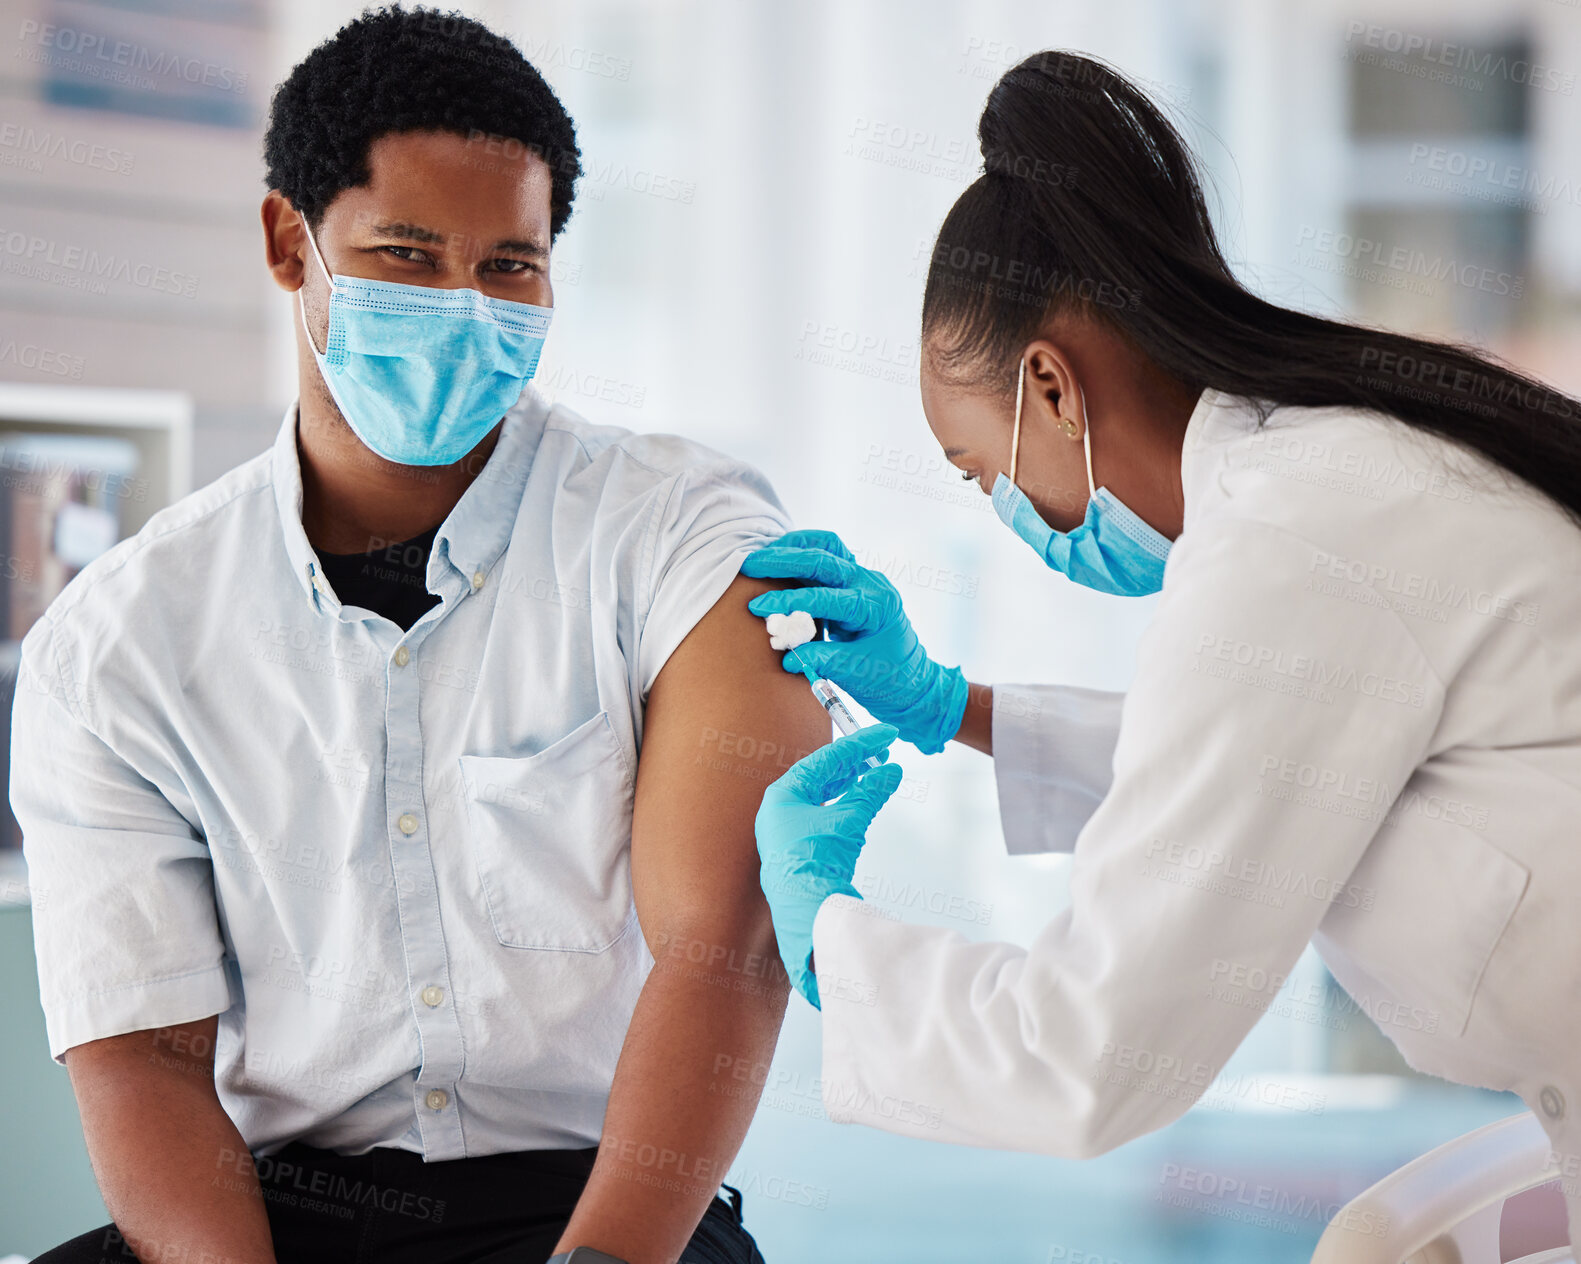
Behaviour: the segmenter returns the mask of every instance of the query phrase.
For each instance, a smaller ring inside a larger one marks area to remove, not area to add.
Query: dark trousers
[[[597,1149],[530,1151],[426,1163],[418,1154],[386,1147],[349,1157],[295,1143],[256,1161],[278,1264],[544,1264],[564,1228],[591,1171]],[[682,1264],[765,1264],[754,1241],[742,1226],[739,1192],[730,1189],[731,1201],[715,1196],[681,1257]],[[123,1264],[136,1258],[113,1225],[105,1225],[36,1257],[35,1264]]]

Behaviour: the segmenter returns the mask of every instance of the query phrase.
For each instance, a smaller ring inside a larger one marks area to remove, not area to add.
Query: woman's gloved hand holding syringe
[[[772,649],[786,652],[785,665],[792,665],[806,677],[814,694],[841,735],[850,736],[861,727],[846,705],[843,697],[831,682],[802,661],[796,650],[819,635],[813,616],[798,609],[787,614],[771,613],[764,619]],[[883,762],[877,756],[869,756],[865,761],[868,767],[877,768]]]
[[[903,609],[899,593],[885,576],[860,565],[838,536],[823,530],[794,531],[748,555],[741,572],[751,577],[802,581],[807,587],[772,591],[752,599],[747,608],[760,617],[799,610],[823,621],[830,639],[803,644],[795,653],[800,662],[784,661],[786,671],[809,669],[839,685],[881,721],[899,728],[899,736],[927,754],[939,753],[959,729],[967,700],[967,681],[959,669],[942,667],[927,657]]]
[[[838,739],[801,760],[767,788],[755,822],[763,881],[781,953],[792,983],[816,1007],[820,1006],[812,960],[812,926],[818,909],[830,893],[860,897],[851,882],[868,826],[901,782],[901,769],[887,762],[871,768],[869,758],[887,759],[888,747],[897,736],[934,755],[958,732],[967,705],[968,683],[958,668],[942,668],[925,653],[904,611],[899,594],[886,577],[860,565],[838,536],[824,530],[794,531],[747,556],[741,572],[749,577],[801,581],[805,587],[771,591],[752,599],[747,608],[758,617],[802,611],[824,622],[829,640],[812,640],[785,652],[783,669],[835,682],[882,722]]]

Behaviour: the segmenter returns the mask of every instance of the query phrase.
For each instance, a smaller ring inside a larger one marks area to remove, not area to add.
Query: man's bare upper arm
[[[781,585],[739,576],[667,660],[649,693],[636,789],[631,859],[637,911],[651,949],[660,934],[704,936],[713,944],[767,936],[767,949],[772,952],[772,932],[758,879],[759,865],[752,826],[764,789],[796,759],[830,740],[829,721],[801,676],[785,673],[760,620],[745,605],[755,595]]]
[[[193,1021],[93,1040],[67,1049],[63,1055],[91,1156],[102,1185],[106,1178],[102,1170],[128,1132],[142,1132],[153,1118],[165,1123],[205,1114],[230,1126],[219,1101],[214,1076],[217,1015]]]
[[[132,1078],[174,1076],[213,1086],[217,1016],[210,1017],[156,1029],[147,1029],[90,1041],[66,1049],[63,1058],[80,1106],[87,1110],[84,1096],[96,1104],[103,1093],[111,1102]]]

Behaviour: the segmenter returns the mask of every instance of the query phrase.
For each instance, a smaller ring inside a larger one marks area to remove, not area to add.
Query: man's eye
[[[381,249],[390,252],[400,259],[414,262],[421,261],[420,257],[426,257],[424,253],[416,248],[412,247],[393,245],[387,245]]]
[[[492,261],[495,266],[495,270],[510,274],[517,274],[538,270],[537,265],[528,261],[516,259],[501,258]]]

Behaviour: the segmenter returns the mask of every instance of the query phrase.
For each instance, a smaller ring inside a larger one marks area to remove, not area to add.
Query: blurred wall
[[[18,381],[72,380],[85,385],[176,388],[191,392],[197,405],[196,485],[256,451],[280,387],[271,385],[266,347],[274,288],[259,264],[258,203],[263,189],[258,140],[270,82],[271,9],[263,0],[176,0],[159,4],[102,4],[89,0],[4,0],[0,5],[0,88],[4,101],[0,125],[0,372]]]

